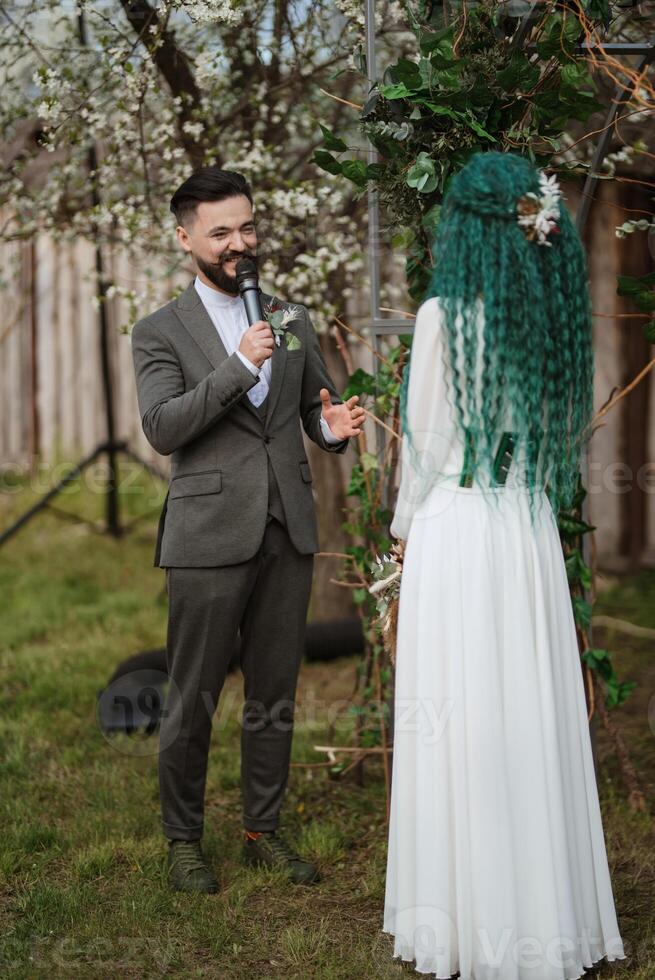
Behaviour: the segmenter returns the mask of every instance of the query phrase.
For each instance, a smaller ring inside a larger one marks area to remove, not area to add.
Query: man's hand
[[[361,426],[365,417],[365,410],[357,404],[359,395],[353,395],[344,403],[336,405],[331,404],[329,392],[326,388],[321,388],[320,393],[322,407],[321,414],[336,437],[343,439],[362,433]]]
[[[253,323],[244,333],[238,348],[242,354],[260,369],[265,360],[271,357],[274,349],[274,337],[269,324],[264,320]]]

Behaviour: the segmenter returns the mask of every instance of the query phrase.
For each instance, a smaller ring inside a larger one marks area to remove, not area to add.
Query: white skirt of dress
[[[393,773],[383,930],[395,937],[393,956],[416,962],[416,970],[445,979],[459,973],[461,980],[574,980],[601,958],[625,959],[615,913],[593,762],[582,673],[565,567],[555,517],[545,493],[538,494],[538,518],[531,527],[527,491],[508,487],[493,490],[434,487],[416,511],[407,538],[399,604],[395,688]]]

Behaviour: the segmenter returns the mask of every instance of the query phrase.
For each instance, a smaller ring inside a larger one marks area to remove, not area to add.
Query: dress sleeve
[[[417,313],[408,368],[410,372],[407,393],[407,420],[412,440],[411,448],[406,433],[402,437],[400,459],[401,477],[394,515],[390,527],[390,534],[396,538],[407,539],[414,513],[431,487],[441,474],[456,433],[455,415],[447,396],[447,381],[444,360],[445,337],[442,322],[442,313],[437,297],[432,297],[422,304]]]

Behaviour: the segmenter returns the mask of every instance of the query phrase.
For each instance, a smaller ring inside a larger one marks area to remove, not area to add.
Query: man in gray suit
[[[344,453],[350,437],[360,433],[364,412],[355,396],[341,403],[328,372],[306,307],[275,301],[288,315],[282,332],[277,337],[264,319],[249,326],[235,278],[236,260],[247,255],[257,262],[257,240],[250,187],[241,174],[206,166],[184,181],[171,200],[179,243],[194,261],[197,277],[179,297],[138,322],[131,333],[140,414],[145,435],[157,452],[171,456],[171,480],[159,524],[154,565],[166,568],[168,599],[167,663],[171,682],[160,733],[159,778],[163,832],[169,840],[168,863],[170,884],[181,890],[215,892],[219,885],[201,850],[207,762],[213,717],[239,630],[245,702],[242,720],[241,761],[245,862],[285,869],[293,882],[318,881],[317,867],[301,858],[277,831],[281,804],[288,779],[296,686],[303,649],[314,556],[319,547],[310,467],[306,457],[300,422],[309,438],[326,451]],[[274,298],[262,292],[264,309]]]

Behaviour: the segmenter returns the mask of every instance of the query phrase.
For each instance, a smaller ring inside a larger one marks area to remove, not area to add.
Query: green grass
[[[239,713],[242,683],[236,674],[228,678],[214,731],[207,784],[205,848],[222,885],[217,896],[188,896],[169,891],[165,878],[165,848],[159,825],[156,745],[133,739],[106,740],[95,717],[96,696],[119,661],[139,650],[163,645],[167,623],[163,572],[152,567],[155,533],[153,518],[141,522],[119,542],[97,532],[102,504],[100,495],[70,492],[56,505],[86,515],[90,525],[75,525],[50,513],[41,514],[0,551],[0,828],[0,976],[13,978],[200,977],[260,980],[275,978],[338,980],[383,980],[412,972],[391,961],[392,939],[381,933],[386,847],[384,784],[379,763],[368,765],[364,787],[350,779],[329,780],[322,769],[292,767],[282,822],[297,848],[320,864],[325,880],[315,888],[292,888],[277,874],[244,868],[240,860]],[[603,810],[618,913],[630,960],[597,971],[598,976],[645,978],[655,976],[651,903],[655,879],[651,817],[628,810],[612,747],[601,730],[598,739]],[[653,734],[647,724],[647,708],[655,680],[650,643],[599,630],[594,642],[615,649],[617,672],[640,683],[627,705],[616,713],[652,802]],[[348,698],[354,685],[355,661],[344,659],[328,665],[305,664],[301,674],[292,762],[320,762],[312,746],[329,738],[326,703]],[[603,593],[597,610],[655,628],[655,575],[626,580]],[[5,526],[34,499],[26,488],[0,497],[0,526]],[[153,508],[153,484],[135,483],[144,489],[126,498],[130,518]]]

